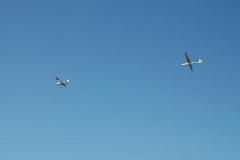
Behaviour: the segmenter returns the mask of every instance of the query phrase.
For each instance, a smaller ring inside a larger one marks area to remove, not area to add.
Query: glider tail
[[[202,63],[202,59],[200,57],[199,59],[199,63]]]

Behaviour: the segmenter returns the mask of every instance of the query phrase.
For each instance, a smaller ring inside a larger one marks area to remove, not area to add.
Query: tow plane
[[[193,70],[192,64],[198,64],[202,63],[202,59],[200,57],[198,62],[191,62],[186,52],[184,53],[187,61],[187,63],[183,63],[182,66],[187,66],[188,65],[191,70],[192,72]]]
[[[65,81],[61,81],[58,77],[55,77],[57,81],[56,85],[61,85],[61,88],[63,85],[65,88],[68,83],[69,85],[69,79]]]

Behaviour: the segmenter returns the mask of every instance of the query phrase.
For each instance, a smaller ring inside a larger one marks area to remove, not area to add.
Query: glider
[[[61,85],[62,88],[62,86],[67,87],[65,86],[69,83],[69,79],[65,81],[61,81],[58,77],[55,77],[57,81],[56,85]]]
[[[183,63],[182,66],[187,66],[187,64],[190,68],[192,72],[193,70],[192,64],[198,64],[202,63],[202,59],[200,57],[198,62],[191,62],[186,52],[184,53],[187,61],[187,63]]]

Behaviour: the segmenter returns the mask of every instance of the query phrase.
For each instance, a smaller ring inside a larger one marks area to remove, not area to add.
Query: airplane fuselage
[[[62,87],[63,85],[65,88],[67,83],[61,82],[57,82],[56,85],[60,85]]]

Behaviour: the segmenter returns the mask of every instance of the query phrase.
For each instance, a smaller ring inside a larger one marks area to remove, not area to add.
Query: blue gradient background
[[[0,65],[1,69],[0,110],[0,160],[74,160],[78,159],[91,160],[203,160],[240,160],[240,102],[239,98],[240,80],[239,66],[240,52],[240,2],[236,0],[190,0],[123,0],[119,1],[105,0],[81,0],[77,1],[71,0],[10,0],[6,1],[0,0]],[[185,62],[184,51],[186,51],[192,61],[197,61],[200,56],[203,60],[203,64],[193,66],[193,72],[187,67],[180,66]],[[70,78],[70,84],[64,88],[55,85],[55,75],[64,80]]]

